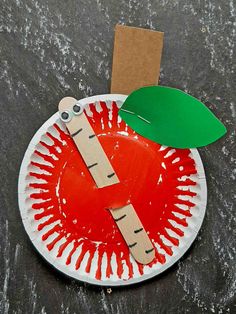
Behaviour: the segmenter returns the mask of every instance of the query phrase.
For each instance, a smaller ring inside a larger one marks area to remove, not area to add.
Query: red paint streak
[[[122,183],[103,189],[97,189],[93,180],[72,139],[55,124],[54,128],[58,135],[56,136],[47,131],[46,136],[54,143],[50,145],[41,140],[35,153],[37,160],[31,162],[31,170],[29,174],[31,181],[28,187],[33,191],[30,198],[36,200],[32,206],[33,210],[41,212],[35,214],[35,220],[45,219],[38,226],[38,230],[42,230],[57,220],[58,224],[43,234],[42,239],[50,242],[46,247],[51,251],[64,236],[67,240],[57,248],[58,252],[57,257],[61,257],[70,243],[74,244],[67,256],[66,265],[71,264],[73,255],[80,249],[80,253],[74,264],[75,269],[79,269],[86,253],[91,253],[88,257],[85,270],[88,274],[91,270],[91,264],[97,250],[97,259],[96,278],[101,280],[102,272],[102,262],[104,254],[108,257],[105,272],[107,279],[114,273],[111,263],[112,254],[116,255],[117,267],[116,272],[119,278],[122,278],[125,263],[128,270],[128,279],[133,277],[133,266],[129,257],[129,251],[120,233],[107,208],[113,206],[123,205],[129,202],[133,204],[136,211],[150,237],[163,250],[157,249],[155,260],[149,264],[150,268],[157,263],[165,264],[165,254],[172,255],[172,246],[179,246],[179,240],[168,233],[168,229],[172,230],[179,238],[185,236],[182,227],[188,227],[186,218],[191,216],[191,208],[195,206],[194,201],[180,199],[185,195],[192,198],[196,195],[190,188],[196,184],[191,178],[180,179],[184,176],[189,176],[196,173],[194,160],[189,156],[190,150],[176,150],[172,155],[167,156],[171,148],[159,150],[161,146],[138,135],[123,122],[117,124],[117,107],[115,103],[112,104],[113,116],[109,121],[109,112],[105,103],[101,102],[102,111],[98,113],[93,105],[89,105],[94,116],[88,118],[119,178]],[[138,264],[139,274],[143,274],[144,266]],[[167,246],[160,237],[164,237],[171,243]],[[186,205],[186,210],[181,209],[175,204]],[[128,137],[118,133],[122,131],[128,132]],[[180,190],[182,186],[189,187],[186,191]],[[50,237],[56,232],[57,236],[50,241]],[[174,226],[171,221],[177,223],[178,227]],[[38,179],[46,181],[39,184]],[[44,152],[40,152],[40,147],[44,148]],[[178,214],[182,214],[182,218],[178,218]]]
[[[80,254],[77,260],[75,265],[75,269],[78,270],[80,267],[80,265],[83,259],[85,254],[85,253],[88,251],[84,249],[84,244],[82,244],[82,246]]]
[[[71,251],[70,252],[66,261],[66,265],[69,265],[71,263],[71,259],[73,255],[76,251],[77,247],[79,246],[78,242],[75,242]]]
[[[91,268],[92,259],[93,259],[95,253],[95,249],[94,245],[91,244],[90,247],[89,254],[90,252],[89,256],[85,270],[88,274],[89,273]],[[87,251],[87,248],[86,249]]]
[[[63,234],[59,234],[52,242],[47,245],[48,250],[51,251],[54,247],[58,241],[59,241],[63,238]]]
[[[123,261],[121,256],[121,252],[120,251],[116,253],[116,257],[117,269],[117,274],[119,278],[121,278],[123,273]],[[139,265],[143,267],[143,265],[139,264],[137,265]]]
[[[106,273],[106,277],[109,278],[110,278],[110,277],[113,273],[111,266],[111,263],[107,263]],[[111,260],[112,252],[107,251],[109,252],[106,253],[107,257],[108,262],[109,261]]]

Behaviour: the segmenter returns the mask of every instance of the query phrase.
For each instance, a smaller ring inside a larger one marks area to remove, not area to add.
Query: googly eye
[[[76,115],[80,115],[83,111],[83,107],[79,104],[78,103],[74,105],[73,108],[73,113]]]
[[[72,117],[69,111],[63,111],[62,113],[61,111],[60,117],[63,122],[70,122],[72,118]]]

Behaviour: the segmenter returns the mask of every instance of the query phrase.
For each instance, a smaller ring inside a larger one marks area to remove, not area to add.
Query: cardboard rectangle
[[[152,30],[145,29],[120,25],[116,25],[115,30],[115,35],[113,57],[111,88],[111,93],[129,94],[134,90],[144,86],[157,85],[159,80],[161,57],[162,53],[164,33]]]

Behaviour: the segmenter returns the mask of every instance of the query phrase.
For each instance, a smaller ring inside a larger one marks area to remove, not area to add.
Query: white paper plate
[[[123,239],[114,244],[116,237],[120,237],[116,228],[112,226],[113,233],[103,236],[109,240],[102,242],[95,238],[90,239],[91,230],[83,231],[87,235],[76,239],[77,231],[73,235],[71,242],[67,239],[71,236],[71,229],[65,230],[64,224],[70,215],[65,215],[62,207],[67,205],[66,200],[62,198],[63,190],[60,190],[59,184],[60,176],[55,179],[50,169],[57,167],[62,170],[67,167],[59,158],[64,158],[63,151],[71,148],[71,156],[78,154],[68,142],[69,137],[65,128],[59,118],[59,114],[55,113],[51,118],[46,121],[33,137],[25,153],[20,170],[18,188],[19,207],[25,229],[35,247],[48,262],[63,273],[76,279],[93,284],[110,286],[127,285],[136,283],[158,275],[176,262],[187,250],[195,239],[200,228],[205,214],[207,195],[205,175],[200,156],[196,149],[191,149],[187,158],[177,157],[169,163],[171,168],[165,170],[165,161],[174,154],[182,154],[180,150],[172,150],[166,147],[159,146],[158,150],[163,159],[160,166],[167,179],[172,183],[172,175],[178,183],[186,179],[193,181],[195,185],[182,186],[178,191],[188,190],[196,195],[177,195],[179,213],[170,210],[170,215],[175,218],[163,220],[168,226],[163,225],[161,230],[165,230],[166,234],[160,234],[159,226],[162,219],[158,207],[157,212],[157,231],[154,224],[150,230],[148,224],[144,225],[156,247],[162,261],[157,260],[152,264],[140,267],[132,257],[124,248]],[[116,133],[122,143],[128,135],[132,137],[132,143],[139,141],[148,146],[144,139],[128,128],[117,116],[116,106],[120,107],[127,96],[111,94],[85,98],[81,100],[86,106],[86,112],[93,127],[100,128],[100,140],[105,140],[108,135],[110,139]],[[192,162],[197,172],[183,175],[178,174]],[[53,207],[53,213],[57,213],[59,219],[55,220],[50,207],[52,198],[60,205]],[[58,130],[54,127],[55,123],[61,129],[66,139],[61,139]],[[169,170],[175,167],[174,163],[181,163],[176,174]],[[157,183],[161,186],[164,179],[160,176]],[[180,213],[186,210],[192,214],[187,216]],[[158,235],[158,242],[153,236],[153,229]],[[84,175],[82,169],[78,176],[79,181]],[[80,219],[76,218],[74,222],[77,227],[80,223]],[[55,154],[47,150],[49,146],[54,149]],[[114,143],[114,151],[116,150],[119,143]],[[36,174],[49,176],[39,178]],[[74,171],[73,162],[69,171]],[[123,159],[125,163],[128,158],[123,155]],[[96,214],[96,203],[94,203],[94,209]],[[87,226],[80,225],[81,230]],[[90,244],[92,249],[86,251]],[[118,148],[116,155],[121,154]],[[188,206],[188,202],[195,204]],[[98,227],[103,230],[103,225]],[[152,151],[156,149],[154,144]],[[168,211],[169,205],[165,205]],[[151,216],[152,224],[154,219]],[[118,138],[114,137],[114,142]],[[51,191],[55,191],[55,196]],[[147,210],[145,215],[149,215]],[[78,204],[78,213],[80,208]]]

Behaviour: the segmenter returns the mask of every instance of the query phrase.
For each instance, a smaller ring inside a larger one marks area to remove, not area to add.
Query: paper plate
[[[178,260],[190,246],[199,231],[205,213],[207,193],[205,175],[200,157],[196,149],[174,149],[162,146],[140,136],[127,126],[118,116],[118,109],[127,96],[121,95],[102,95],[83,99],[79,102],[86,104],[86,114],[115,170],[121,182],[126,182],[126,192],[115,186],[107,195],[98,190],[80,155],[57,113],[44,123],[32,139],[26,151],[20,170],[18,190],[20,210],[24,226],[33,244],[48,262],[67,275],[89,283],[108,286],[133,284],[150,278],[162,272]],[[145,266],[138,263],[133,259],[123,239],[106,206],[108,200],[111,196],[119,199],[128,196],[156,249],[156,256],[153,262]]]

